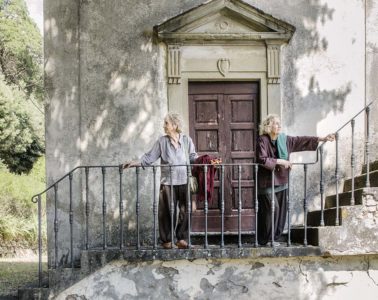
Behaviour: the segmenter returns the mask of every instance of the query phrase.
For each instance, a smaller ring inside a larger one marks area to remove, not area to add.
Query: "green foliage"
[[[11,242],[16,243],[20,246],[35,248],[37,243],[38,231],[37,205],[31,202],[31,196],[40,192],[45,189],[45,175],[44,177],[45,161],[43,156],[36,163],[29,175],[17,175],[9,172],[4,165],[0,165],[0,244],[7,244]],[[43,226],[44,230],[44,236],[46,235],[45,230],[46,226]],[[42,199],[44,208],[45,199]]]
[[[17,85],[29,95],[34,94],[37,99],[41,101],[43,98],[43,78],[42,61],[43,57],[42,46],[42,39],[36,25],[29,17],[26,5],[24,0],[0,0],[0,67],[7,83]]]
[[[35,161],[44,153],[43,132],[43,117],[30,102],[25,101],[24,94],[16,88],[5,84],[0,75],[0,156],[2,160],[7,166],[9,170],[15,173],[26,173],[30,171]]]
[[[44,152],[44,116],[40,107],[43,101],[42,38],[35,24],[29,17],[24,0],[0,0],[0,158],[10,171],[18,174],[27,173],[31,170],[35,162]]]

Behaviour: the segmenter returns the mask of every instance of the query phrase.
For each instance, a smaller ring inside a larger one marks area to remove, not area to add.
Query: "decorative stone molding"
[[[267,69],[268,84],[279,84],[280,82],[280,45],[274,44],[268,44],[267,47],[267,59],[268,71]]]
[[[167,67],[167,96],[169,109],[180,112],[189,125],[189,110],[188,85],[190,81],[216,81],[220,80],[251,81],[259,81],[261,90],[260,99],[260,111],[262,117],[270,113],[277,113],[281,112],[280,81],[280,46],[289,42],[295,31],[295,27],[266,13],[246,3],[242,0],[212,0],[191,9],[159,24],[154,26],[154,35],[156,43],[165,43],[168,49],[167,56],[163,65]]]
[[[226,77],[227,73],[228,74],[230,67],[231,64],[229,59],[227,58],[222,58],[217,61],[217,67],[222,76]]]
[[[220,19],[222,20],[218,20],[215,24],[216,29],[221,32],[224,32],[230,30],[232,27],[228,21],[227,19]]]
[[[208,44],[211,42],[232,44],[231,43],[241,44],[269,41],[282,44],[288,42],[291,38],[295,30],[294,26],[273,17],[241,1],[235,0],[231,1],[225,0],[214,0],[197,7],[155,26],[154,29],[158,41],[163,41],[169,44],[177,43],[184,44]]]
[[[168,62],[167,66],[168,70],[168,83],[171,84],[180,84],[181,82],[181,53],[180,46],[178,45],[168,45]]]

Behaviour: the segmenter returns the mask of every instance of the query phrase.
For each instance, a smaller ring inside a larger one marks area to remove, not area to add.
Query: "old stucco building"
[[[118,0],[45,0],[44,6],[46,91],[46,152],[48,181],[50,185],[78,166],[117,165],[126,160],[139,158],[162,133],[162,117],[169,111],[177,111],[183,115],[187,131],[193,138],[200,153],[213,153],[228,163],[254,162],[255,141],[260,120],[270,112],[281,115],[285,131],[293,135],[323,135],[337,130],[378,96],[376,76],[378,69],[378,2],[374,0],[336,0],[332,1],[280,0],[273,1],[249,0],[122,1]],[[354,299],[363,290],[369,293],[366,299],[373,299],[378,294],[377,219],[373,209],[369,209],[370,223],[361,226],[366,207],[362,206],[361,211],[347,211],[351,224],[343,230],[324,236],[321,252],[282,251],[229,254],[215,258],[211,255],[184,259],[156,255],[154,262],[115,260],[88,277],[76,275],[67,281],[75,284],[60,294],[57,299],[66,299],[70,295],[82,296],[86,299],[135,298],[209,298],[272,299],[280,298],[301,299]],[[49,264],[51,268],[70,263],[71,258],[91,261],[81,250],[101,245],[105,239],[105,248],[119,245],[119,227],[125,227],[125,245],[132,245],[137,238],[143,246],[151,242],[153,200],[153,173],[146,170],[139,179],[140,212],[137,221],[135,215],[136,174],[126,173],[118,191],[119,170],[106,168],[73,174],[71,183],[62,184],[48,195],[48,225],[48,242]],[[237,232],[237,218],[235,211],[237,179],[230,167],[225,188],[231,197],[225,197],[226,231]],[[356,120],[356,168],[360,171],[366,157],[364,150],[365,119],[363,112]],[[311,194],[309,208],[319,208],[319,168],[309,168]],[[348,177],[351,138],[349,132],[340,134],[342,149],[339,159],[344,162],[340,172]],[[377,159],[375,137],[378,130],[376,101],[370,111],[370,160]],[[253,233],[254,204],[245,200],[242,213],[243,231]],[[253,199],[253,171],[244,169],[243,174],[243,199]],[[295,170],[292,197],[300,200],[303,188],[301,170]],[[302,202],[293,201],[291,222],[303,223]],[[333,171],[335,154],[334,146],[326,146],[325,168]],[[193,213],[193,231],[202,232],[203,209]],[[219,201],[210,208],[215,226],[209,229],[217,232]],[[292,157],[295,162],[314,161],[314,153]],[[52,272],[50,284],[68,276]],[[373,191],[366,198],[373,208],[376,204]],[[356,240],[356,236],[363,236],[358,246],[348,240]],[[327,242],[338,244],[328,249]],[[98,261],[113,261],[103,257]],[[353,230],[356,226],[366,231]],[[335,182],[327,187],[334,189]]]

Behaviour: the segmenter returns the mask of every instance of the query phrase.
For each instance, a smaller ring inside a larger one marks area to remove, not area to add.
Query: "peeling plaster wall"
[[[139,158],[162,133],[162,118],[168,109],[165,62],[165,46],[155,43],[152,32],[153,26],[201,4],[202,0],[159,1],[107,0],[44,0],[45,34],[45,64],[47,97],[46,114],[46,163],[48,183],[52,183],[77,165],[118,164],[126,160]],[[281,86],[283,122],[286,130],[294,135],[323,135],[337,128],[353,115],[364,103],[365,87],[364,58],[365,52],[364,1],[350,0],[325,1],[289,0],[268,1],[248,0],[247,3],[295,26],[296,31],[290,43],[282,49],[282,69]],[[102,175],[100,169],[89,174],[90,228],[90,246],[97,246],[102,244]],[[106,228],[109,245],[116,246],[118,239],[118,200],[118,170],[114,169],[106,174],[107,189],[105,193],[107,199]],[[74,228],[74,256],[78,258],[84,242],[84,172],[74,174],[73,220]],[[67,261],[69,255],[69,187],[67,182],[59,186],[58,223],[59,227],[58,260]],[[152,178],[151,173],[140,180],[142,202],[140,220],[144,239],[151,240],[152,212]],[[123,190],[125,196],[125,235],[130,240],[135,237],[135,175],[128,172]],[[300,222],[302,218],[302,193],[299,189],[295,196],[293,222]],[[48,195],[48,223],[54,224],[53,194]],[[49,251],[52,258],[54,235],[53,226],[48,226]],[[306,155],[295,159],[300,160],[308,159]],[[326,152],[333,153],[331,148],[327,148]],[[375,1],[370,1],[372,8]]]
[[[277,258],[253,260],[204,260],[163,262],[159,261],[144,263],[129,264],[123,261],[115,261],[61,293],[56,299],[62,300],[70,299],[236,299],[359,299],[374,300],[378,294],[378,256],[355,257],[314,258]]]

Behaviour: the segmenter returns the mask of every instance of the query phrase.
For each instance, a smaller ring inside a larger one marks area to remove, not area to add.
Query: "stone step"
[[[318,246],[319,244],[319,228],[317,227],[307,227],[307,244],[309,245]],[[304,242],[304,227],[299,227],[297,228],[292,228],[291,231],[291,242],[294,243],[298,243],[303,244]]]
[[[50,289],[48,288],[24,288],[18,290],[18,299],[21,300],[40,300],[49,299],[50,291]]]
[[[355,189],[360,189],[366,187],[366,174],[362,174],[364,175],[356,176],[355,179]],[[370,173],[370,186],[373,187],[378,187],[378,171],[374,171]],[[344,190],[342,191],[346,192],[351,191],[352,185],[352,178],[345,180],[344,185]]]
[[[339,193],[339,206],[346,206],[350,205],[351,197],[351,190],[347,192]],[[326,197],[324,207],[327,209],[336,207],[336,195],[330,195]],[[363,189],[359,189],[354,191],[355,205],[363,204],[362,203],[362,201]]]
[[[378,160],[376,161],[370,162],[369,167],[370,172],[375,171],[377,171],[378,169]],[[367,164],[364,164],[362,170],[362,174],[365,174],[367,169]]]
[[[320,222],[321,220],[321,210],[316,210],[318,211],[314,211],[308,212],[307,217],[307,226],[312,227],[321,226]],[[324,210],[324,225],[327,226],[336,226],[336,208],[330,208]],[[343,224],[342,223],[343,209],[341,206],[339,209],[339,225]]]
[[[90,275],[88,274],[90,273],[86,274],[83,273],[81,268],[69,268],[59,267],[61,268],[53,269],[49,269],[49,287],[55,292],[63,291],[65,289],[71,286],[82,279],[85,275]]]
[[[326,255],[351,255],[371,253],[377,253],[378,249],[378,241],[376,237],[376,222],[374,216],[376,210],[375,206],[373,211],[369,212],[366,206],[362,205],[357,205],[353,206],[345,206],[340,208],[341,212],[341,219],[344,223],[340,226],[311,226],[307,227],[307,244],[319,247],[325,253],[329,253]],[[292,243],[301,242],[303,243],[304,231],[304,226],[293,227],[291,231],[291,239]],[[366,198],[373,196],[368,194],[368,188],[366,195],[363,196],[364,202],[368,199]],[[376,195],[378,194],[378,188],[374,188],[372,192]]]

